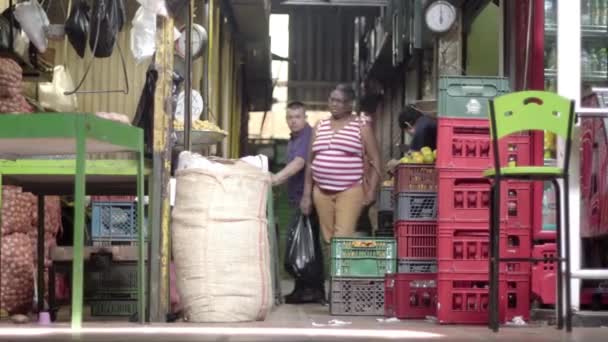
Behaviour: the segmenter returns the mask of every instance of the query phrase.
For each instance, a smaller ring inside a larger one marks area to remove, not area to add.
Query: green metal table
[[[4,181],[21,186],[27,191],[40,195],[74,194],[75,199],[73,241],[71,319],[71,327],[78,330],[82,325],[83,290],[85,207],[85,194],[111,194],[117,191],[124,193],[124,189],[136,183],[137,204],[138,284],[137,296],[139,322],[144,323],[146,304],[144,297],[145,279],[144,210],[144,180],[145,174],[143,148],[143,131],[139,128],[100,118],[93,114],[65,113],[34,113],[36,114],[0,115],[0,187]],[[136,160],[87,160],[86,153],[112,153],[115,152],[135,152],[137,156]],[[65,156],[76,155],[74,159],[32,159],[33,156]],[[38,217],[43,220],[44,215]],[[43,254],[38,258],[44,258]]]

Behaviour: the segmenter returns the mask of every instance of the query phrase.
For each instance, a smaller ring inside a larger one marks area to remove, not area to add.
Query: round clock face
[[[448,31],[452,27],[456,20],[457,14],[456,8],[453,5],[446,1],[441,0],[431,3],[426,10],[425,17],[426,23],[430,30],[437,33],[442,33]]]

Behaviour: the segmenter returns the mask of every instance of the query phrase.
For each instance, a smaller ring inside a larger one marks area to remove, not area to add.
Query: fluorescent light
[[[281,3],[281,5],[298,5],[321,6],[349,6],[372,7],[376,7],[387,6],[388,2],[387,0],[286,0]]]

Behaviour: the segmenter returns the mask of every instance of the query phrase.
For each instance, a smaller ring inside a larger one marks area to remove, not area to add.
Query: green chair
[[[522,91],[501,96],[490,101],[490,113],[492,145],[494,153],[494,168],[484,172],[484,176],[494,180],[492,188],[490,217],[491,221],[490,235],[490,307],[489,328],[498,332],[499,320],[499,266],[501,262],[521,262],[554,261],[561,267],[557,268],[557,316],[558,330],[564,327],[563,302],[563,293],[565,289],[566,306],[565,321],[567,332],[572,330],[572,315],[570,299],[570,282],[569,213],[569,198],[568,194],[569,180],[569,167],[572,127],[575,119],[574,102],[551,92],[537,91]],[[551,181],[556,190],[557,219],[556,232],[557,257],[552,260],[536,260],[532,258],[500,258],[499,240],[500,236],[500,182],[507,179],[525,181]],[[549,130],[566,141],[564,167],[501,165],[499,151],[499,140],[513,133],[534,130]],[[564,228],[562,232],[560,193],[559,179],[563,179],[564,186],[565,210]],[[565,258],[562,258],[561,243],[563,238],[566,242],[565,247]],[[562,262],[565,262],[565,269],[562,273]]]

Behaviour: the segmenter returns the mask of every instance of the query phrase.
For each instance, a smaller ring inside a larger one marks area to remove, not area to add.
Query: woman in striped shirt
[[[366,125],[359,117],[353,114],[353,103],[355,95],[351,86],[341,85],[334,89],[329,97],[330,118],[319,122],[313,132],[306,171],[303,197],[301,203],[302,212],[306,214],[310,212],[314,202],[319,217],[323,239],[328,244],[332,237],[349,237],[354,235],[356,225],[362,209],[375,201],[380,172],[378,166],[381,164],[376,140],[370,125]],[[364,167],[364,162],[368,162],[371,167]],[[366,174],[365,169],[371,170]]]

